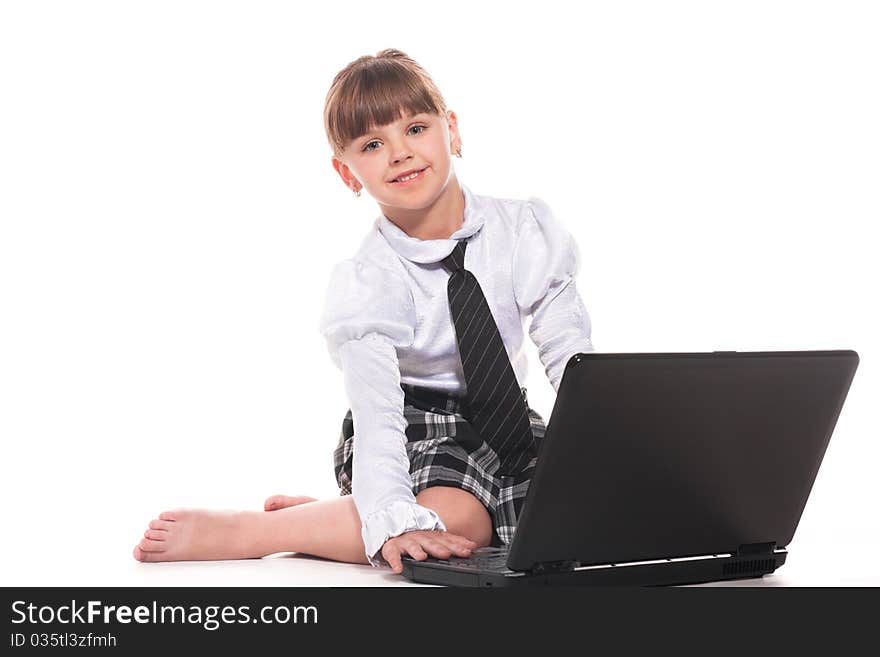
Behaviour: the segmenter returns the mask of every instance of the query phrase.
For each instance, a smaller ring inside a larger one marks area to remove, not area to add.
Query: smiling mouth
[[[408,182],[417,178],[421,176],[428,167],[423,168],[406,176],[396,178],[391,181],[392,184],[396,184]]]

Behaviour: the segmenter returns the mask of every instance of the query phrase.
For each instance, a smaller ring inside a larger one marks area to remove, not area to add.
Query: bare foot
[[[317,501],[316,498],[305,496],[296,496],[274,495],[266,499],[264,506],[264,511],[273,511],[301,504]]]
[[[196,509],[178,509],[161,513],[158,518],[151,521],[142,539],[134,549],[133,555],[136,560],[146,562],[193,560],[217,560],[255,558],[265,557],[255,539],[260,535],[262,512],[211,511]]]

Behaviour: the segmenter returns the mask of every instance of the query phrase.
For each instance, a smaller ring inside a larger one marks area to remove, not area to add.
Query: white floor
[[[4,559],[0,565],[2,586],[87,586],[184,587],[217,586],[296,587],[362,587],[419,586],[388,570],[335,562],[305,555],[281,553],[259,559],[209,562],[139,563],[130,555],[137,536],[129,536],[117,526],[109,525],[87,537],[84,524],[81,539],[55,546],[35,541],[32,548]],[[880,586],[880,576],[876,570],[862,566],[867,555],[859,555],[850,563],[836,558],[829,561],[823,547],[806,545],[799,550],[795,544],[791,549],[787,562],[774,574],[765,578],[716,583],[702,586]]]
[[[162,564],[131,564],[119,571],[132,586],[218,586],[355,587],[420,586],[388,571],[369,567],[338,563],[291,553],[284,553],[258,560],[215,562],[189,562]],[[865,578],[856,573],[826,572],[809,568],[807,564],[787,563],[774,574],[763,578],[712,583],[697,586],[748,586],[752,587],[807,586],[879,586],[879,577]]]

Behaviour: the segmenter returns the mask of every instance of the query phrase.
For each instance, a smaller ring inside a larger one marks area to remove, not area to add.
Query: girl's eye
[[[420,134],[426,130],[428,126],[420,125],[415,125],[410,128],[410,132],[418,128],[418,132],[413,134]],[[370,147],[374,144],[378,144],[378,141],[374,140],[374,141],[369,142],[364,146],[363,151],[368,152],[376,149]]]

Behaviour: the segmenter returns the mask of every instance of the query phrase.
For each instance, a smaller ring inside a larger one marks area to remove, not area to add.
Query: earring
[[[359,189],[355,189],[354,185],[352,185],[351,188],[354,193],[355,198],[359,198],[360,196],[360,191]]]
[[[461,147],[460,144],[456,152],[456,156],[460,158],[462,157],[461,151]]]

